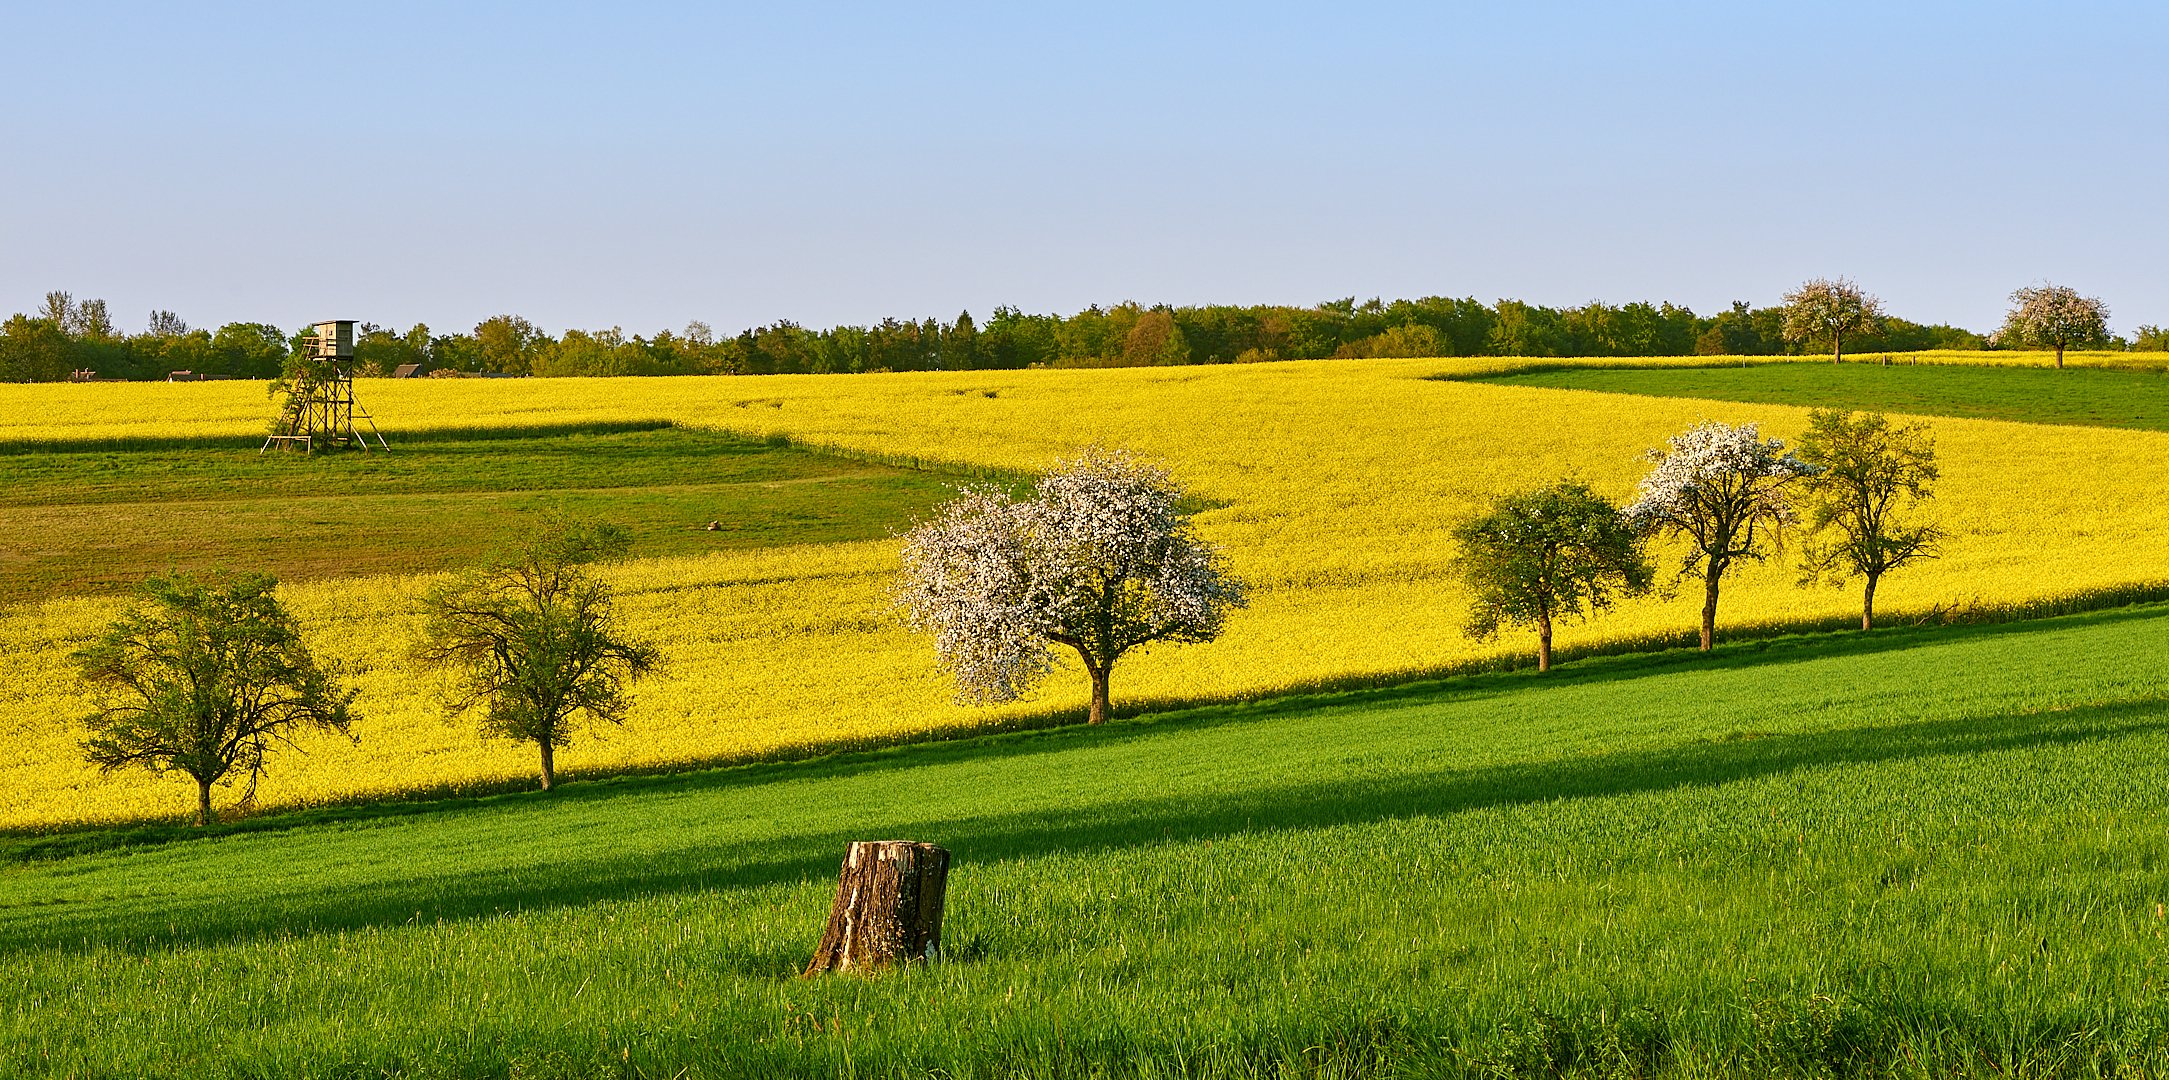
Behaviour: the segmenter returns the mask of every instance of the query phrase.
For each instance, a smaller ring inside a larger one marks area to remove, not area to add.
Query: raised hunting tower
[[[356,403],[353,391],[355,323],[349,319],[316,323],[304,340],[301,356],[289,368],[284,407],[261,451],[276,445],[312,452],[320,446],[330,448],[357,447],[370,450],[368,436],[358,432],[355,423],[357,414],[376,437],[378,449],[390,449],[367,411]]]

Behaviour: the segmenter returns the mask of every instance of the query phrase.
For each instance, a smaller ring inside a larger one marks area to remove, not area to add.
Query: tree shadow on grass
[[[495,813],[522,806],[579,804],[635,796],[734,790],[783,781],[816,781],[992,759],[1016,759],[1091,747],[1109,747],[1177,732],[1265,722],[1328,710],[1364,710],[1471,702],[1573,686],[1595,686],[1660,675],[1737,671],[2141,622],[2169,622],[2169,607],[2155,603],[2016,622],[1796,634],[1724,643],[1711,655],[1689,648],[1592,656],[1560,664],[1546,675],[1527,669],[1492,670],[1375,685],[1325,683],[1254,700],[1199,701],[1133,701],[1118,710],[1120,721],[1097,729],[1080,724],[1073,710],[1036,713],[1015,719],[1013,729],[903,738],[890,745],[848,750],[817,749],[744,760],[722,759],[600,774],[560,771],[566,782],[549,794],[536,792],[529,777],[507,780],[502,787],[382,798],[239,819],[206,829],[163,823],[53,830],[0,830],[0,866],[249,834]]]
[[[1573,799],[1606,798],[1719,786],[1801,770],[2066,746],[2169,729],[2169,703],[2141,702],[1676,746],[1471,769],[1437,767],[1391,776],[1296,781],[1230,792],[1205,789],[1095,805],[1057,805],[1006,814],[956,817],[953,805],[874,814],[838,827],[792,832],[754,843],[695,844],[667,851],[609,852],[466,873],[443,873],[317,888],[303,882],[278,895],[192,897],[177,903],[131,900],[0,906],[0,950],[113,948],[137,950],[485,917],[513,911],[574,907],[599,902],[827,880],[848,841],[876,836],[910,837],[951,847],[961,867],[994,862],[1506,808]],[[427,850],[432,838],[418,830],[414,849]]]

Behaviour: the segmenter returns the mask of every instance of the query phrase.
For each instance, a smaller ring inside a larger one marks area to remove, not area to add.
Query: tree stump
[[[903,841],[852,842],[841,866],[839,885],[825,931],[804,974],[808,976],[831,971],[872,970],[892,963],[931,959],[939,952],[949,854],[948,850],[932,844]]]

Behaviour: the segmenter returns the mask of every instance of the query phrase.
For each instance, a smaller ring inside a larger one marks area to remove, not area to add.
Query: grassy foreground
[[[2169,609],[2156,606],[1996,627],[1822,635],[1724,647],[1714,659],[1676,653],[1575,662],[1547,677],[1508,673],[1381,691],[1202,709],[1113,724],[706,773],[572,785],[558,792],[259,820],[206,836],[161,829],[77,835],[13,851],[0,874],[0,1073],[73,1075],[408,1076],[2156,1075],[2169,1067],[2169,673]],[[880,836],[935,840],[956,852],[945,962],[878,978],[795,979],[818,932],[843,842]]]
[[[1866,363],[1764,363],[1747,366],[1599,367],[1556,368],[1481,378],[1489,383],[1757,403],[1870,410],[2041,423],[2169,431],[2169,375],[2158,371],[2081,368],[2064,369],[1908,364],[1902,359],[1888,367]]]

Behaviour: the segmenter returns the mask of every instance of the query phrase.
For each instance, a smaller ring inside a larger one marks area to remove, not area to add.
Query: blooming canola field
[[[1464,383],[1446,377],[1500,368],[1500,362],[1444,359],[1280,363],[1230,367],[600,380],[425,380],[366,384],[362,396],[395,441],[401,431],[661,420],[907,463],[1028,472],[1094,443],[1158,457],[1200,498],[1199,533],[1224,547],[1254,597],[1214,645],[1155,648],[1125,660],[1113,676],[1116,707],[1221,700],[1447,671],[1532,652],[1521,635],[1475,642],[1460,633],[1466,594],[1453,577],[1452,525],[1494,493],[1571,476],[1625,500],[1665,436],[1705,419],[1753,423],[1789,442],[1807,425],[1806,408]],[[630,722],[578,741],[557,760],[567,775],[718,762],[1030,722],[1083,710],[1087,687],[1072,664],[1030,700],[990,709],[956,705],[926,641],[906,633],[888,595],[898,561],[894,540],[635,561],[610,569],[628,626],[663,648],[664,672],[642,683]],[[1895,573],[1880,590],[1877,607],[1891,621],[2027,605],[2169,581],[2169,433],[1934,418],[1944,474],[1933,510],[1951,534],[1942,559]],[[354,742],[318,735],[273,761],[258,796],[262,805],[303,805],[393,793],[494,787],[533,773],[532,748],[489,741],[441,716],[430,680],[405,661],[426,577],[288,582],[281,590],[319,648],[360,688]],[[134,771],[102,776],[78,758],[76,717],[86,709],[65,658],[120,607],[113,598],[64,598],[0,609],[0,646],[14,661],[0,688],[0,829],[177,817],[190,806],[188,786]],[[0,443],[53,445],[241,437],[261,431],[270,407],[259,384],[0,385]],[[1789,553],[1728,578],[1719,631],[1857,620],[1857,592],[1801,587]],[[1561,653],[1691,636],[1700,592],[1681,589],[1560,630]]]

